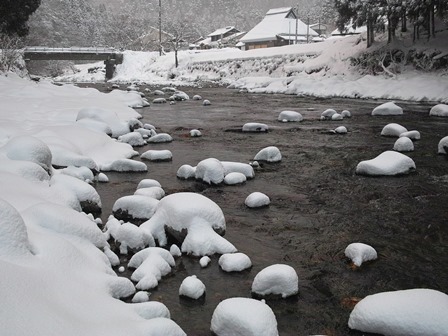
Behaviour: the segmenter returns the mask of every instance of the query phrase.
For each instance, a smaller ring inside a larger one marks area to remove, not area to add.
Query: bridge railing
[[[116,53],[121,51],[111,47],[71,47],[61,48],[49,47],[35,46],[33,47],[25,47],[23,52],[42,53]]]

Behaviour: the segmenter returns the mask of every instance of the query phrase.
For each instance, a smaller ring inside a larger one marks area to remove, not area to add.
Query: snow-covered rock
[[[220,161],[214,158],[209,158],[199,162],[195,170],[195,178],[203,181],[209,184],[219,184],[224,181],[225,171],[224,167]]]
[[[83,166],[84,167],[67,166],[69,167],[58,170],[54,171],[60,173],[74,177],[82,181],[89,183],[93,182],[95,177],[91,169],[88,168]]]
[[[373,159],[360,162],[356,168],[356,173],[363,175],[379,176],[384,175],[395,175],[406,174],[417,168],[413,160],[407,156],[398,152],[390,151],[385,151]]]
[[[403,109],[399,106],[397,105],[393,102],[389,102],[382,104],[374,108],[371,114],[374,116],[383,115],[381,116],[390,115],[402,115],[403,113]]]
[[[203,102],[203,106],[207,106],[211,105],[211,102],[208,100],[204,100]]]
[[[173,141],[173,139],[170,134],[164,133],[158,133],[158,134],[153,136],[146,141],[149,143],[164,143]]]
[[[131,171],[135,172],[140,172],[147,171],[148,169],[145,163],[137,161],[130,159],[119,159],[114,161],[100,165],[100,169],[103,171],[131,172]]]
[[[255,155],[254,160],[272,162],[280,162],[282,158],[281,152],[280,151],[277,147],[273,146],[270,146],[266,147],[261,150]]]
[[[372,247],[366,244],[362,243],[351,243],[346,247],[345,252],[346,257],[352,260],[353,264],[359,267],[361,266],[363,262],[369,261],[377,259],[377,254],[376,250]]]
[[[111,137],[113,134],[112,130],[109,125],[108,125],[104,122],[87,118],[83,119],[81,119],[76,121],[76,125],[98,132],[106,134]]]
[[[166,93],[164,91],[160,90],[156,90],[152,93],[155,95],[163,95]]]
[[[183,101],[188,100],[191,98],[185,92],[176,90],[173,94],[169,99],[171,100],[178,101]]]
[[[132,305],[132,306],[139,316],[143,318],[148,320],[151,319],[161,317],[169,319],[171,317],[168,309],[163,303],[156,301],[149,301],[151,302],[146,302],[135,304]]]
[[[196,275],[192,275],[185,278],[182,282],[179,289],[179,295],[181,296],[185,296],[196,300],[200,298],[204,295],[205,295],[206,288],[202,281],[198,279]]]
[[[414,145],[411,139],[407,137],[401,137],[401,136],[395,141],[393,149],[396,151],[401,152],[405,152],[414,151]]]
[[[117,137],[125,134],[130,132],[130,128],[128,123],[121,121],[117,114],[114,112],[100,108],[94,107],[87,107],[79,110],[76,119],[78,121],[84,119],[89,119],[101,122],[107,125],[111,129],[113,137]]]
[[[347,134],[348,132],[347,128],[344,126],[340,126],[335,129],[334,130],[335,133],[338,134]]]
[[[170,248],[170,252],[173,257],[179,257],[183,254],[182,253],[180,249],[176,244],[172,244]]]
[[[438,154],[448,154],[448,136],[446,136],[439,141],[438,146]]]
[[[143,138],[142,134],[134,131],[120,136],[118,137],[118,141],[121,142],[126,143],[134,147],[135,146],[142,146],[146,145],[146,141]]]
[[[383,136],[394,137],[398,137],[403,133],[407,132],[408,131],[406,128],[399,124],[395,123],[390,123],[383,127],[381,134]]]
[[[331,120],[332,116],[337,113],[336,110],[330,108],[328,109],[327,109],[321,113],[321,119],[325,120],[326,119]]]
[[[142,127],[135,129],[134,132],[137,132],[141,134],[144,139],[146,139],[153,136],[157,134],[154,130],[148,129],[146,129]]]
[[[194,178],[195,176],[196,171],[196,167],[192,167],[191,165],[186,164],[179,167],[179,168],[176,174],[178,178],[183,179],[187,179]]]
[[[344,110],[341,112],[341,116],[344,118],[351,118],[352,115],[350,111],[346,110]]]
[[[385,292],[367,296],[357,304],[350,315],[348,323],[350,328],[366,332],[378,334],[400,336],[423,336],[446,335],[448,328],[448,295],[435,290],[434,289],[413,289]]]
[[[233,172],[228,174],[224,177],[224,183],[228,185],[235,185],[245,183],[247,179],[245,175],[241,173],[237,172]]]
[[[249,123],[245,123],[242,127],[242,131],[245,132],[266,132],[269,130],[269,126],[265,124],[255,122],[251,122]]]
[[[203,134],[199,131],[201,130],[195,129],[191,130],[190,131],[190,136],[193,137],[201,137],[202,135]]]
[[[194,95],[192,99],[195,100],[202,100],[202,97],[199,95]]]
[[[286,110],[279,113],[277,120],[279,121],[286,122],[299,122],[303,120],[303,116],[298,112],[294,111],[290,111]]]
[[[291,266],[283,264],[274,264],[263,269],[256,275],[252,284],[252,292],[263,296],[271,294],[276,295],[280,295],[284,298],[298,294],[298,277],[296,271]]]
[[[161,97],[153,99],[153,104],[163,104],[167,102],[168,101],[164,98]]]
[[[160,187],[154,186],[153,187],[139,188],[134,192],[134,195],[139,195],[153,198],[157,200],[158,200],[162,199],[165,195],[165,191]]]
[[[168,161],[172,160],[172,152],[168,150],[148,150],[140,155],[141,160],[142,159],[146,159],[152,161]]]
[[[239,272],[249,268],[252,267],[252,263],[250,259],[246,254],[242,253],[226,253],[228,254],[224,254],[220,257],[218,262],[222,270],[226,271],[227,272]]]
[[[144,291],[139,291],[135,293],[132,299],[131,298],[132,303],[140,303],[149,301],[149,297],[148,292]]]
[[[416,131],[417,130],[414,130],[410,131],[404,132],[399,135],[399,137],[406,137],[412,140],[420,140],[421,137],[420,132]]]
[[[264,193],[258,192],[254,192],[247,196],[245,200],[245,205],[250,208],[256,208],[268,206],[270,203],[270,198],[266,195]]]
[[[148,336],[187,336],[187,334],[172,320],[168,318],[158,317],[148,320]]]
[[[271,308],[263,301],[247,298],[241,298],[237,297],[224,300],[219,303],[213,313],[211,323],[211,331],[218,336],[278,336],[277,323],[276,318]]]
[[[130,278],[137,283],[136,288],[140,290],[148,290],[157,287],[158,283],[162,278],[164,276],[170,273],[172,269],[175,265],[175,261],[170,252],[162,248],[156,247],[149,247],[142,250],[133,255],[128,264],[128,268],[135,268],[135,269]]]
[[[428,113],[432,116],[447,117],[448,117],[448,104],[437,104],[430,109],[430,113]]]
[[[137,189],[143,188],[156,187],[160,187],[161,189],[161,183],[154,179],[142,179],[138,184]]]
[[[129,196],[124,196],[116,200],[113,206],[112,210],[115,217],[119,219],[127,219],[130,217],[134,219],[148,219],[152,217],[159,202],[157,199],[149,197],[138,195],[127,195]]]
[[[152,218],[141,225],[141,227],[149,231],[158,241],[161,246],[165,246],[167,243],[166,229],[178,240],[183,242],[181,248],[182,252],[198,256],[209,255],[216,253],[231,253],[236,252],[236,248],[224,238],[219,235],[224,233],[226,228],[224,215],[221,209],[216,203],[204,196],[199,194],[187,192],[182,192],[168,195],[161,199]]]
[[[201,267],[203,268],[207,267],[210,263],[211,261],[210,257],[206,256],[204,256],[200,258],[199,262]]]
[[[336,113],[331,116],[331,120],[336,121],[343,120],[343,116],[341,114],[337,113]]]
[[[225,161],[221,161],[222,164],[226,175],[230,173],[235,172],[241,173],[245,175],[247,179],[252,179],[255,175],[255,173],[253,168],[250,164],[237,162]]]

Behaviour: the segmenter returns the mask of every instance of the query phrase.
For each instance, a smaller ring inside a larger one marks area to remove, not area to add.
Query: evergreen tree
[[[31,14],[36,11],[40,4],[41,0],[0,0],[0,32],[8,35],[12,35],[25,36],[28,32],[28,27],[27,22]]]

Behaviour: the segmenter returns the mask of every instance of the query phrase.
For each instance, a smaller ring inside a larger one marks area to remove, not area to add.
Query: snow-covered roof
[[[271,9],[267,13],[260,23],[259,23],[243,37],[240,41],[244,43],[253,42],[275,40],[278,35],[285,36],[294,35],[295,40],[296,28],[297,26],[297,35],[302,36],[306,36],[307,32],[311,37],[319,35],[299,19],[292,18],[288,18],[289,14],[292,8],[284,8]]]
[[[234,29],[237,29],[233,26],[229,26],[222,28],[218,29],[211,33],[212,34],[206,35],[209,37],[215,36],[219,36],[225,34]]]
[[[354,28],[353,27],[352,25],[347,25],[342,32],[338,29],[335,29],[331,34],[332,36],[345,35],[349,35],[360,34],[366,31],[367,31],[367,26],[363,26]]]

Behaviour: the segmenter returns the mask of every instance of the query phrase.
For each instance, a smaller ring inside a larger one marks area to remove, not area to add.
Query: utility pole
[[[161,0],[159,0],[159,56],[162,56],[162,11]]]
[[[295,12],[296,19],[295,22],[296,20],[295,35],[295,44],[299,43],[298,42],[298,9],[296,14]]]
[[[307,21],[307,43],[309,43],[309,32],[310,20],[308,16]]]

